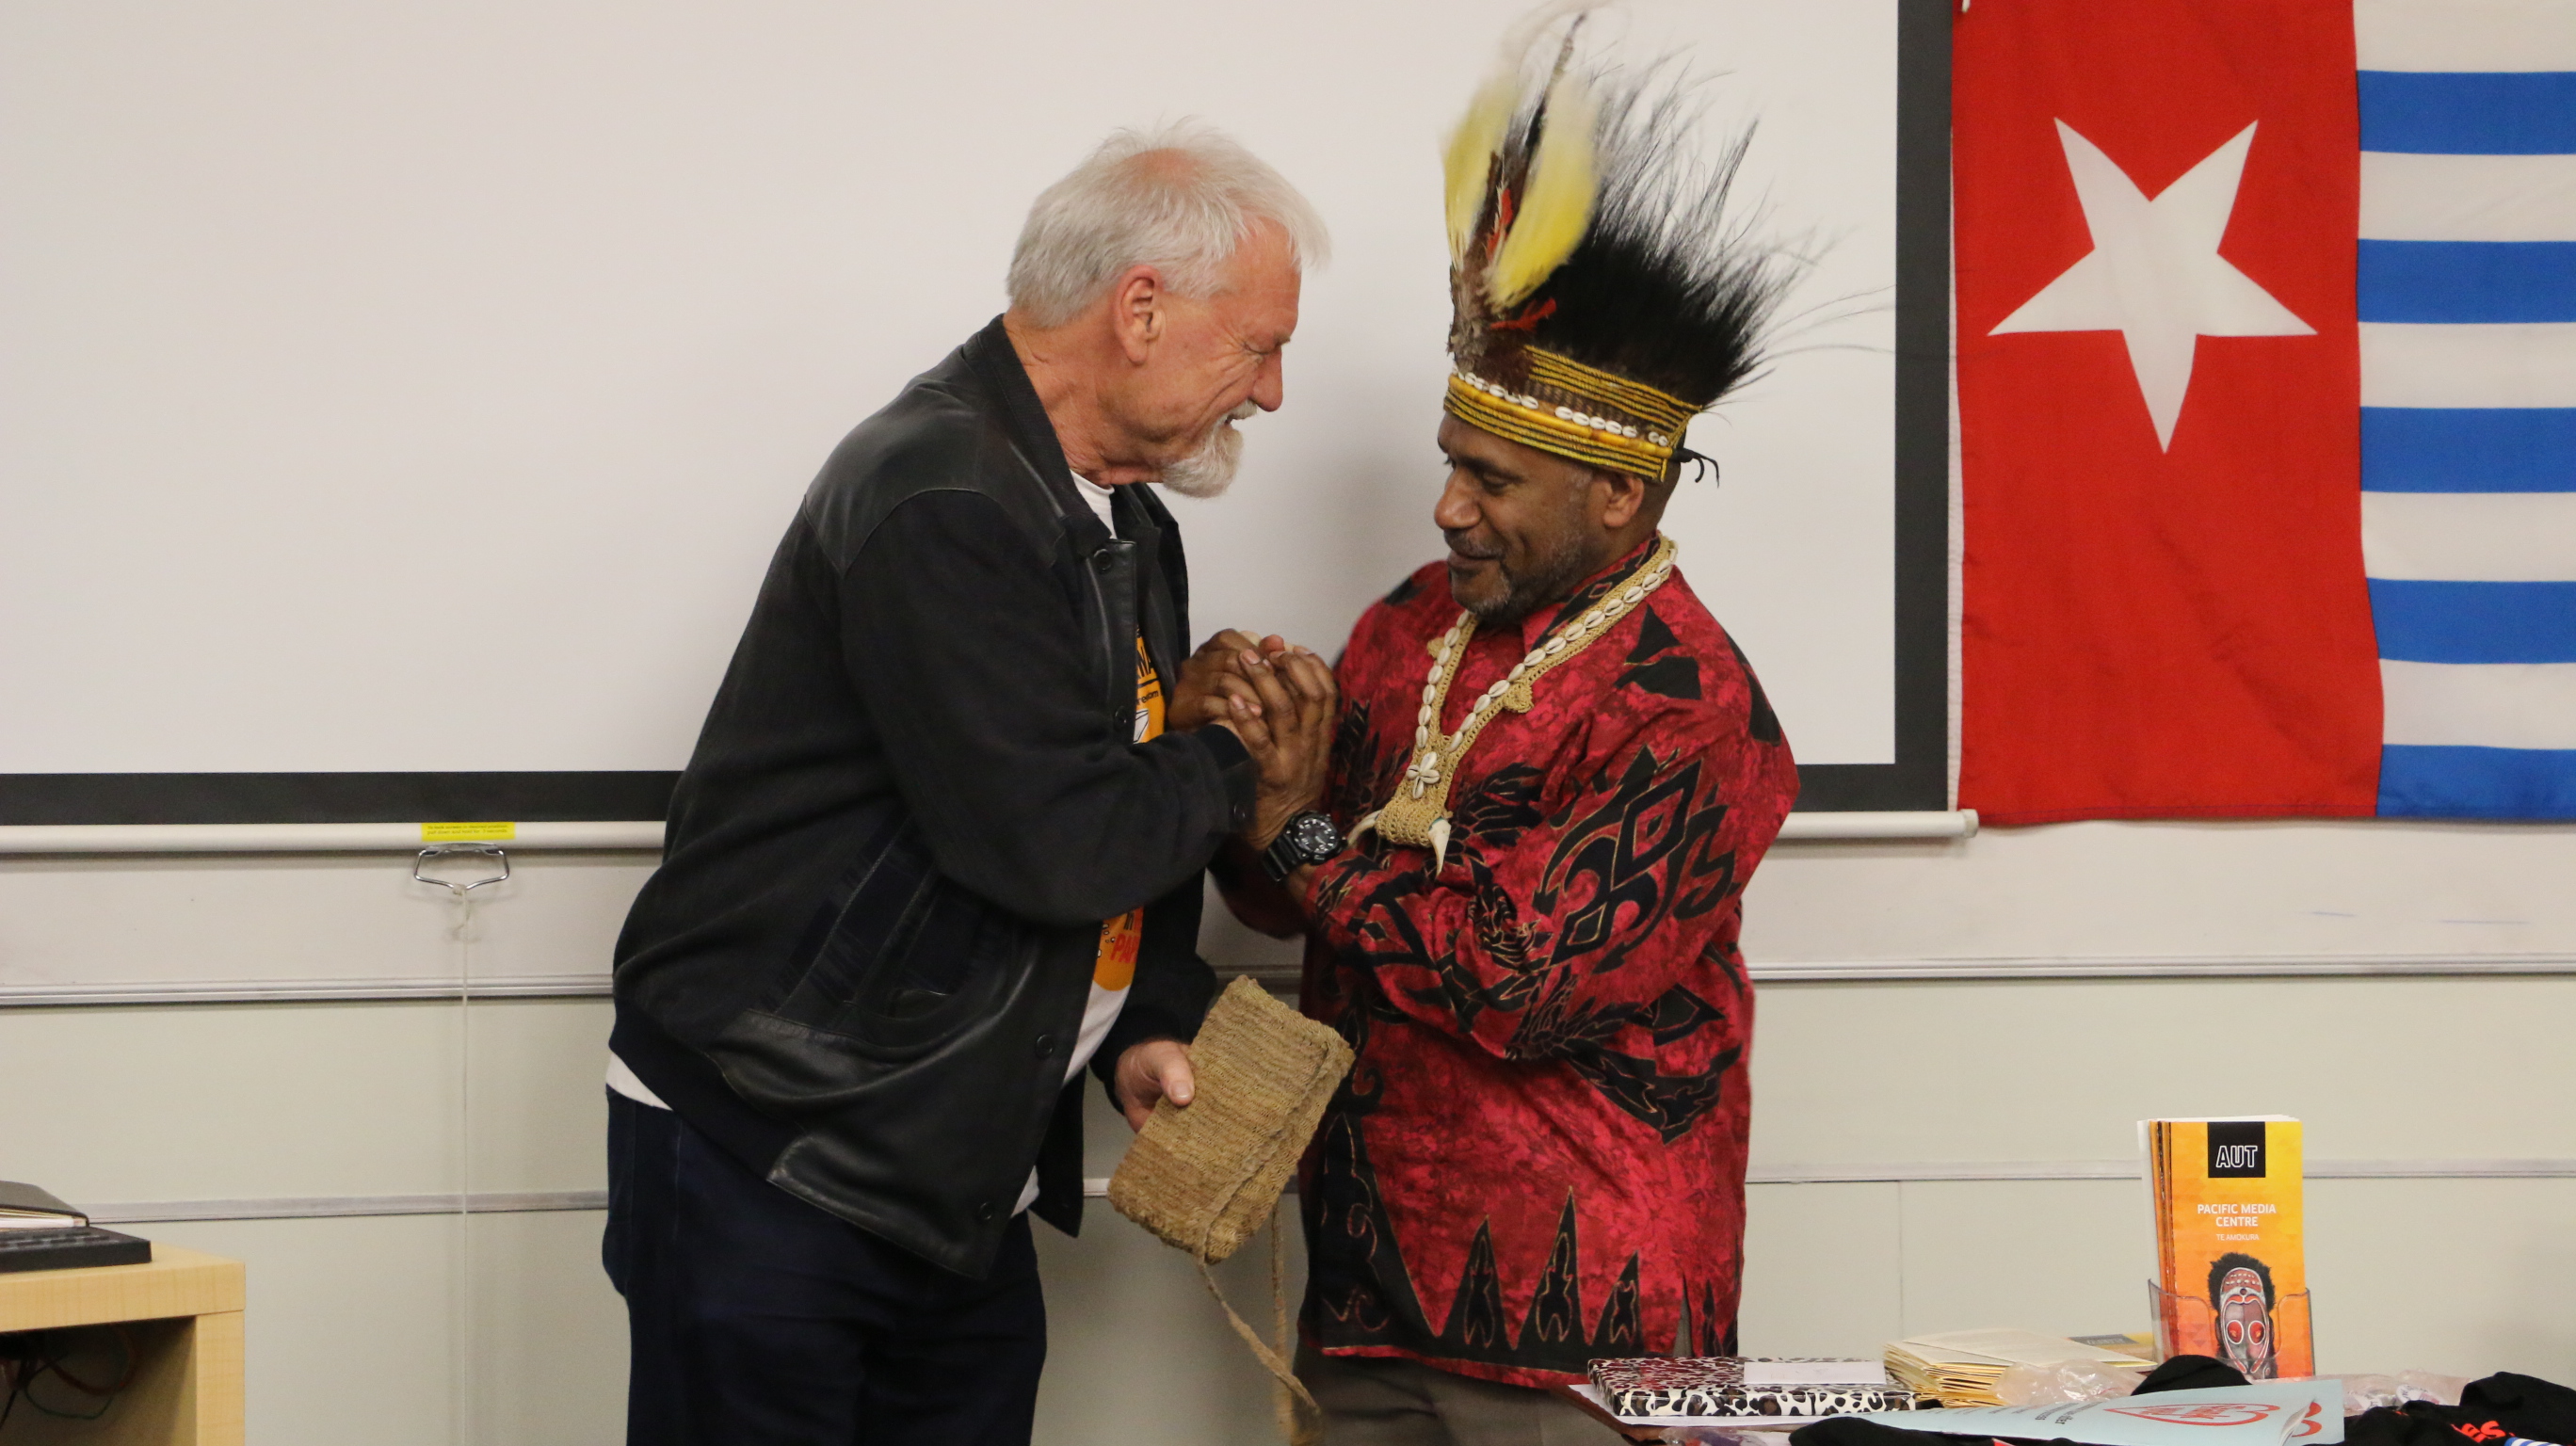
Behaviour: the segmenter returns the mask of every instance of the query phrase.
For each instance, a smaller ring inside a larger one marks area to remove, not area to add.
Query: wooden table
[[[126,1325],[136,1358],[133,1378],[98,1421],[76,1421],[45,1416],[21,1402],[0,1435],[5,1446],[242,1446],[244,1438],[243,1346],[244,1266],[239,1262],[156,1242],[150,1264],[0,1274],[0,1333],[113,1323]]]

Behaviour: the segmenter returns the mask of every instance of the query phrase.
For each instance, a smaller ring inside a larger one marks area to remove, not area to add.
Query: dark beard
[[[1516,622],[1540,606],[1571,596],[1576,584],[1603,565],[1593,538],[1586,533],[1588,522],[1579,499],[1569,510],[1568,524],[1555,543],[1536,557],[1527,573],[1515,573],[1498,560],[1497,571],[1507,585],[1503,595],[1484,604],[1460,603],[1484,625]]]

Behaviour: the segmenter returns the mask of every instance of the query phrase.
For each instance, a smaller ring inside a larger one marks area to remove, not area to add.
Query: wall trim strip
[[[422,824],[404,822],[0,825],[0,856],[185,855],[212,853],[411,853],[424,847]],[[1973,810],[1873,811],[1800,811],[1787,817],[1780,837],[1783,842],[1808,842],[1960,839],[1974,836],[1978,823]],[[659,852],[664,842],[664,823],[655,821],[519,821],[502,847],[523,851]]]
[[[1754,962],[1749,968],[1753,979],[1764,984],[1866,981],[2161,979],[2194,978],[2345,978],[2576,974],[2576,953],[2472,955],[2201,955],[2055,958],[2013,957],[1883,960]]]
[[[2576,954],[2294,956],[2288,955],[1805,961],[1754,963],[1750,971],[1755,983],[1768,986],[1862,982],[2036,982],[2117,979],[2351,979],[2425,977],[2576,977]],[[610,994],[609,975],[598,971],[568,974],[495,976],[473,980],[469,991],[454,976],[315,979],[92,982],[25,982],[0,984],[0,1008],[453,1000],[524,998],[597,998]],[[1295,985],[1298,965],[1238,970],[1274,987]]]
[[[491,1192],[362,1196],[284,1197],[108,1203],[84,1207],[92,1222],[99,1225],[276,1219],[298,1219],[605,1210],[607,1202],[606,1190],[535,1192]]]
[[[2135,1181],[2141,1178],[2140,1163],[2134,1159],[2024,1162],[1947,1162],[1754,1165],[1748,1169],[1748,1184],[1936,1183],[1957,1182]],[[2538,1158],[2494,1159],[2311,1159],[2305,1162],[2306,1179],[2576,1179],[2576,1159]]]
[[[600,1211],[608,1204],[605,1190],[308,1197],[110,1203],[86,1207],[92,1221],[101,1225],[470,1214]],[[2137,1180],[2141,1172],[2135,1160],[2036,1162],[1939,1162],[1755,1166],[1747,1172],[1749,1185]],[[2576,1179],[2576,1159],[2503,1158],[2499,1159],[2422,1159],[2308,1160],[2305,1173],[2308,1179]],[[1105,1197],[1108,1179],[1096,1176],[1083,1182],[1086,1197]]]
[[[298,823],[0,825],[0,855],[40,856],[352,853],[413,853],[427,846],[421,822],[320,822]],[[659,821],[570,821],[513,822],[510,837],[493,840],[512,851],[658,852],[662,846],[665,825]]]
[[[607,997],[611,979],[605,970],[574,974],[509,976],[474,979],[469,990],[455,977],[312,978],[264,980],[161,980],[117,982],[53,982],[0,984],[0,1008],[15,1007],[437,1001],[466,999]]]

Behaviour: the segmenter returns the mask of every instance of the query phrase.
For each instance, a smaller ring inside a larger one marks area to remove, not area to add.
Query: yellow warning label
[[[481,841],[502,841],[515,839],[515,822],[439,822],[421,824],[421,840],[426,843]]]

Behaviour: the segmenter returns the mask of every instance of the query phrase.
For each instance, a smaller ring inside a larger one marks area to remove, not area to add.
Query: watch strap
[[[1264,871],[1272,881],[1284,883],[1289,874],[1304,863],[1303,855],[1294,842],[1294,819],[1261,851],[1260,859]]]

